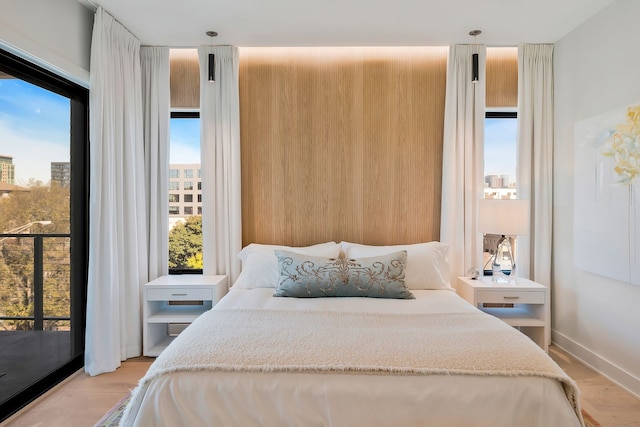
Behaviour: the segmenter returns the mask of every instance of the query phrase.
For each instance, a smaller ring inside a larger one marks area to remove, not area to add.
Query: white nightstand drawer
[[[519,291],[497,290],[477,290],[477,303],[502,303],[525,304],[545,304],[545,293],[537,291]]]
[[[178,287],[163,289],[155,288],[147,289],[147,297],[149,301],[173,301],[196,300],[213,300],[213,292],[211,288],[204,288],[200,289],[177,286]]]

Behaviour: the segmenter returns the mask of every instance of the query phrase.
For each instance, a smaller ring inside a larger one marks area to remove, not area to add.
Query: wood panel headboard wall
[[[404,244],[439,239],[442,163],[442,147],[447,53],[448,47],[410,47],[406,48],[240,48],[240,115],[241,129],[243,246],[253,242],[299,246],[334,240],[343,240],[371,244]]]
[[[178,110],[182,109],[193,110],[199,109],[199,82],[200,78],[198,56],[197,49],[170,49],[170,86],[171,108]]]
[[[486,66],[486,106],[491,108],[508,107],[517,107],[518,89],[518,47],[487,47]]]

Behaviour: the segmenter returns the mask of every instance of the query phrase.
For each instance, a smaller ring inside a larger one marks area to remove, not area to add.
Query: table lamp
[[[492,269],[492,281],[505,280],[512,283],[516,283],[516,265],[511,242],[511,237],[528,234],[529,230],[529,205],[528,200],[506,199],[480,199],[478,208],[478,230],[483,233],[501,235],[497,243],[495,251],[491,257]],[[503,262],[510,263],[510,274],[506,275],[502,267]]]

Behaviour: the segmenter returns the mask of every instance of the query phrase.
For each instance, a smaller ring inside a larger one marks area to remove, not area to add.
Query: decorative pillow
[[[237,289],[240,288],[248,289],[255,288],[276,288],[278,284],[278,261],[274,252],[276,250],[288,250],[312,256],[335,257],[339,256],[341,248],[340,244],[335,242],[329,242],[325,243],[303,247],[294,247],[277,245],[249,244],[238,254],[238,258],[242,261],[242,269],[241,273],[234,283],[233,287]]]
[[[409,299],[415,299],[414,295],[407,289],[404,278],[407,255],[405,250],[382,256],[356,259],[352,258],[334,257],[329,258],[309,256],[287,251],[276,250],[280,275],[279,284],[274,295],[280,297],[363,297]]]
[[[382,246],[375,246],[344,242],[340,243],[346,257],[353,258],[377,256],[401,250],[407,250],[407,266],[405,274],[405,281],[409,289],[417,290],[424,289],[452,289],[450,283],[450,268],[447,259],[448,245],[437,241],[404,245]]]

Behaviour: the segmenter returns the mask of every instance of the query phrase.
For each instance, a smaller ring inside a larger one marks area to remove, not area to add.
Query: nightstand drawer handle
[[[175,296],[185,296],[188,294],[186,293],[173,293],[170,295]]]
[[[515,300],[521,298],[518,296],[504,296],[503,298],[507,300]]]

